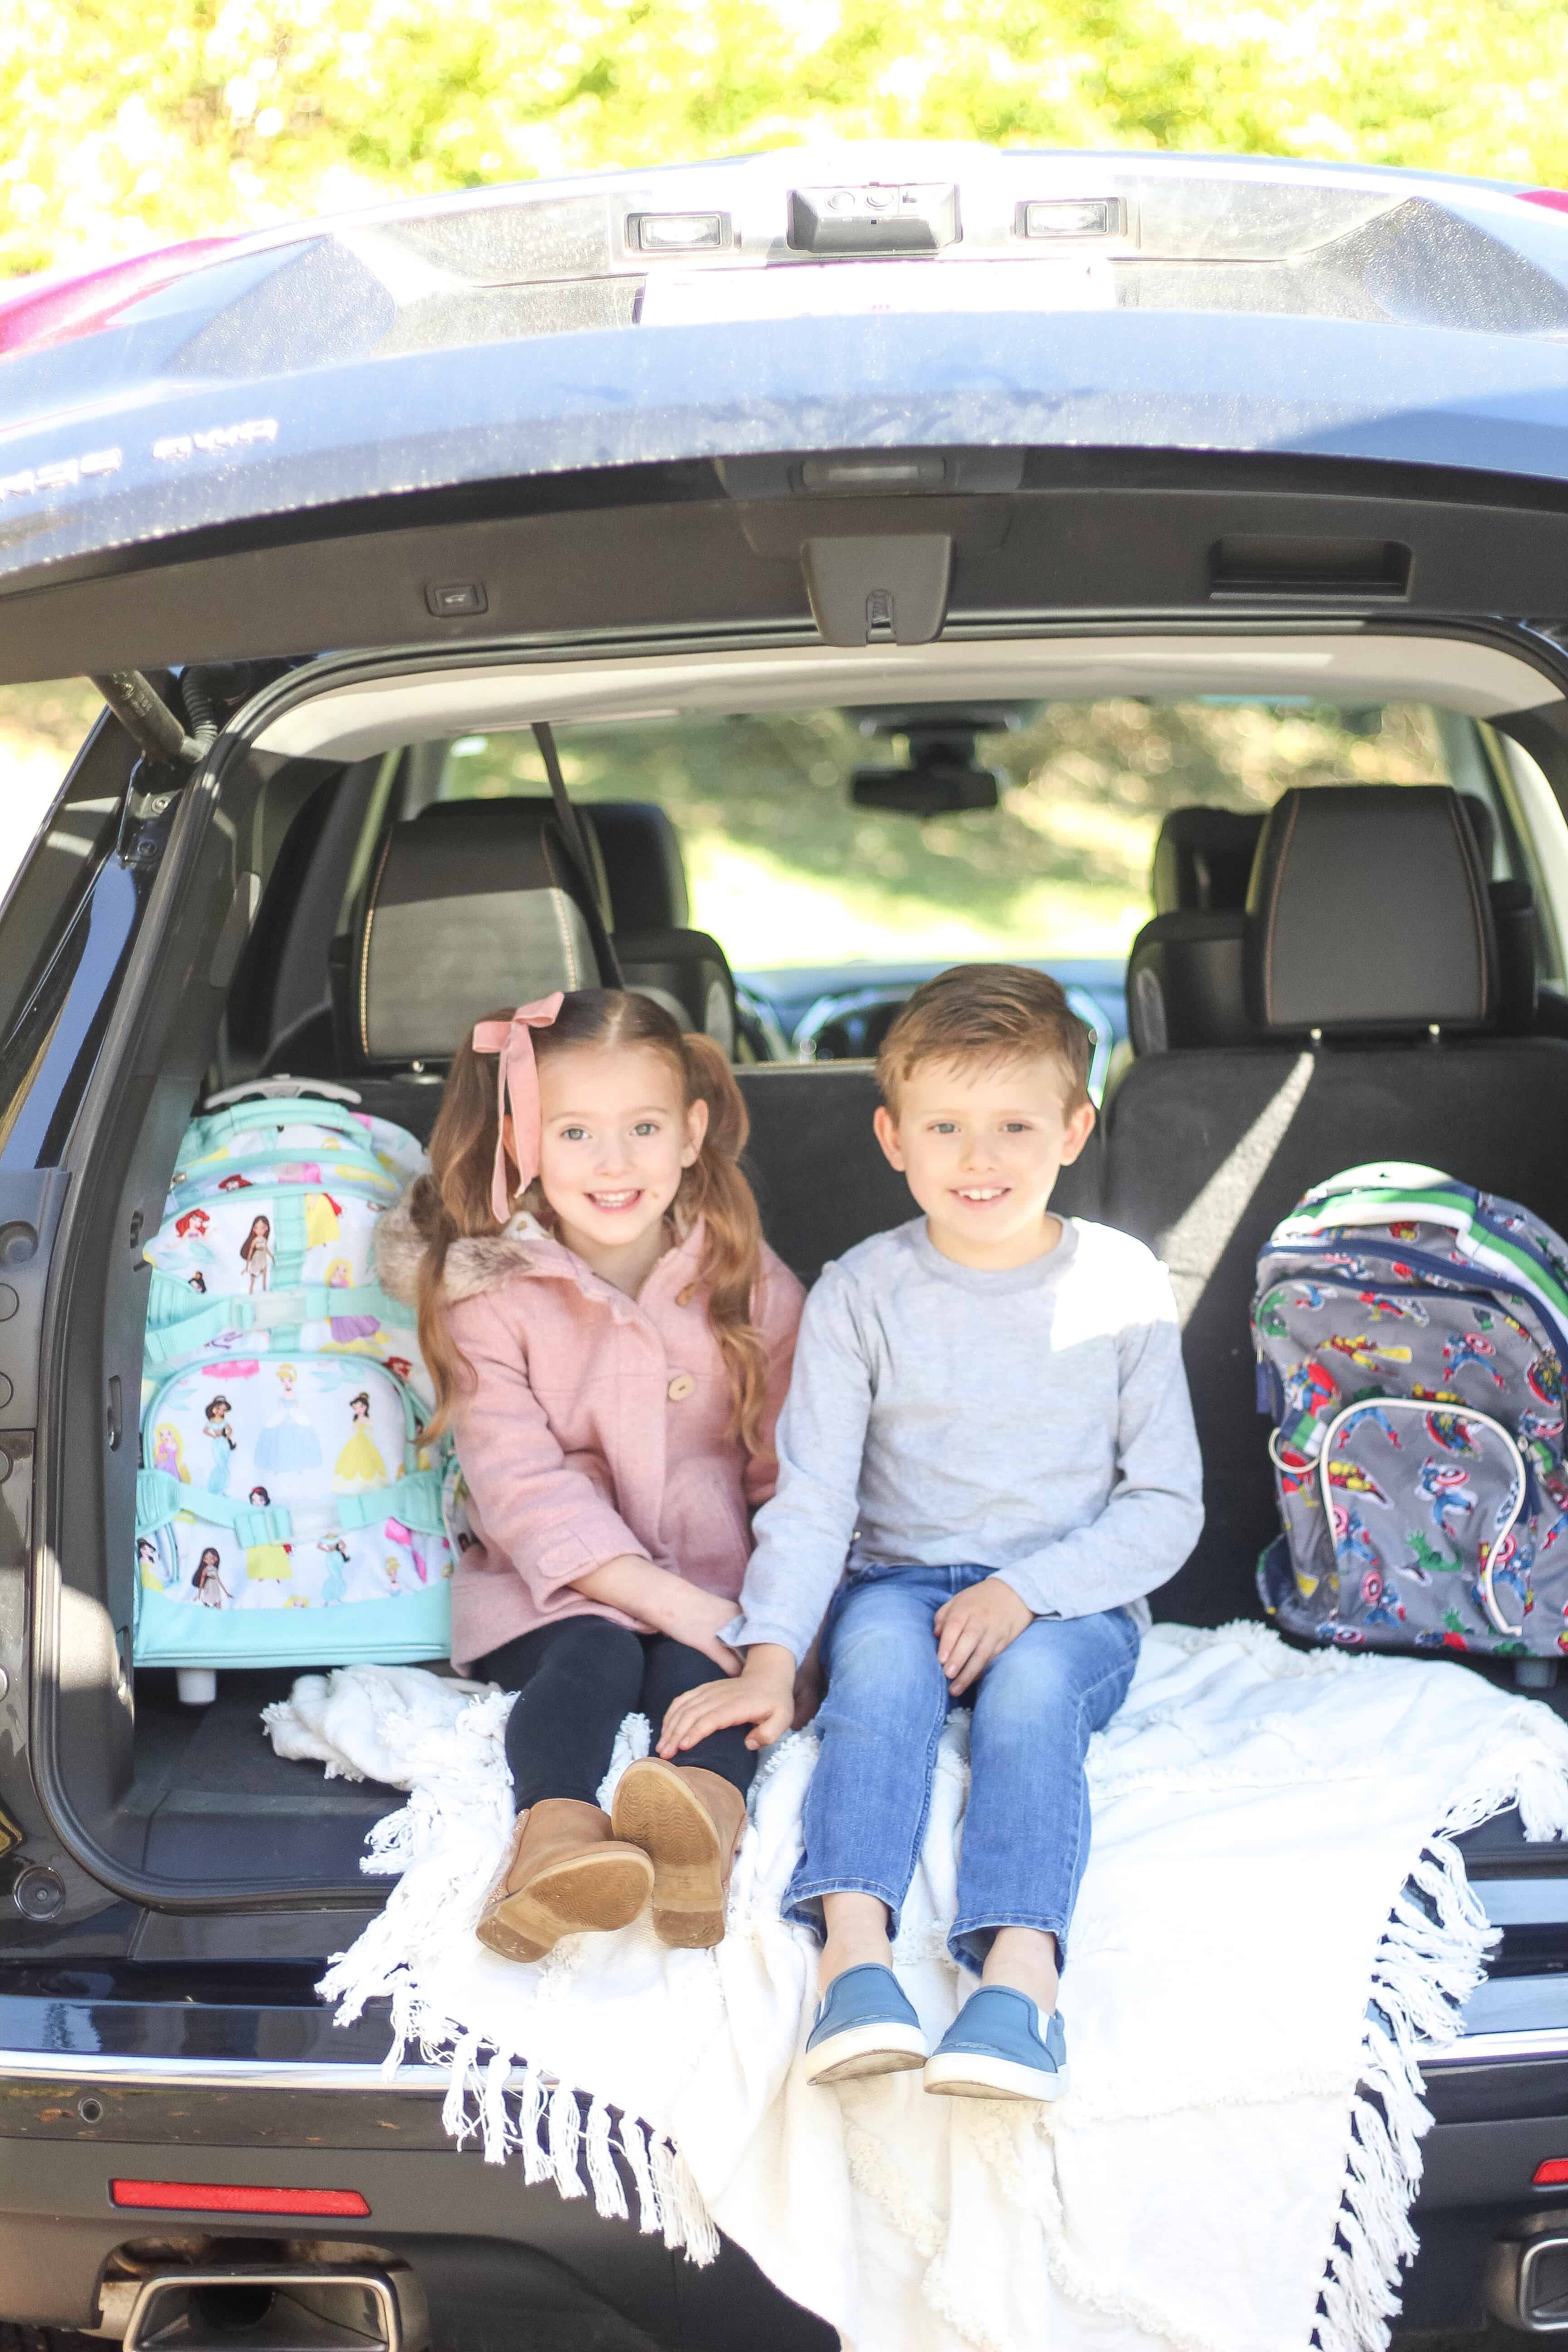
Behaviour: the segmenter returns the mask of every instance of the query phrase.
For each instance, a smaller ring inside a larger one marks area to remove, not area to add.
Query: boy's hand
[[[953,1596],[936,1612],[933,1622],[938,1643],[938,1657],[953,1697],[959,1697],[980,1677],[991,1662],[1016,1639],[1033,1620],[1033,1613],[1013,1589],[994,1575]]]
[[[772,1743],[791,1728],[795,1709],[795,1664],[791,1652],[780,1645],[757,1645],[749,1651],[744,1669],[736,1680],[701,1685],[677,1697],[668,1710],[658,1745],[658,1753],[669,1760],[719,1730],[742,1724],[752,1725],[745,1745],[753,1750]]]

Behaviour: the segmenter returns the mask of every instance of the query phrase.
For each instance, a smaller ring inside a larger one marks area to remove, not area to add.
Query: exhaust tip
[[[1526,2238],[1500,2241],[1494,2246],[1487,2274],[1487,2300],[1493,2315],[1509,2327],[1541,2336],[1568,2335],[1568,2232],[1552,2228]]]
[[[126,2324],[122,2352],[420,2352],[420,2343],[405,2330],[397,2284],[390,2273],[372,2266],[229,2265],[171,2270],[145,2279]]]

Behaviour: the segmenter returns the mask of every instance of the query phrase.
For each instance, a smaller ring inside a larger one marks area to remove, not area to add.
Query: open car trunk
[[[0,384],[15,465],[0,480],[0,679],[142,669],[171,701],[195,665],[222,730],[195,769],[142,766],[115,720],[97,729],[0,917],[5,1118],[0,1131],[0,1797],[63,1929],[119,1900],[169,1913],[363,1905],[363,1834],[395,1794],[276,1759],[256,1719],[291,1672],[226,1670],[211,1707],[182,1706],[169,1669],[135,1666],[133,1528],[148,1266],[184,1128],[206,1093],[277,1070],[354,1087],[367,1108],[426,1137],[439,1094],[439,1053],[360,1051],[349,1016],[356,925],[387,826],[448,792],[444,762],[548,720],[593,770],[595,733],[831,718],[816,747],[934,708],[985,741],[986,714],[1108,704],[1420,709],[1434,771],[1487,805],[1493,876],[1533,898],[1539,931],[1526,1011],[1494,1040],[1507,1079],[1457,1053],[1446,1104],[1404,1053],[1325,1054],[1297,1081],[1271,1049],[1239,1053],[1203,1092],[1204,1052],[1131,1050],[1118,957],[1058,958],[1048,935],[1011,948],[1062,968],[1096,1025],[1102,1125],[1062,1202],[1190,1260],[1187,1348],[1208,1463],[1208,1527],[1159,1611],[1204,1624],[1255,1612],[1254,1559],[1276,1524],[1245,1328],[1251,1250],[1309,1181],[1373,1155],[1446,1161],[1568,1228],[1557,1067],[1568,1025],[1559,923],[1568,921],[1568,664],[1558,639],[1568,561],[1563,226],[1513,194],[1300,173],[1274,190],[1245,170],[1169,160],[1109,177],[1090,213],[1105,251],[1047,256],[1029,241],[1059,216],[974,190],[963,236],[820,316],[839,251],[784,209],[788,161],[724,168],[721,280],[664,275],[612,184],[396,216],[336,247],[284,233],[193,264],[176,289],[79,342],[39,340]],[[868,1139],[876,1024],[943,949],[866,970],[837,948],[781,976],[741,894],[714,951],[740,970],[737,1045],[769,1238],[804,1276],[908,1208]],[[806,754],[702,822],[767,862],[765,810],[826,806]],[[818,871],[869,875],[889,841],[844,830],[812,848]],[[963,170],[1027,177],[1037,163],[963,150]],[[1049,811],[1004,857],[1050,854]]]
[[[1505,855],[1550,903],[1568,748],[1559,734],[1568,668],[1541,634],[1501,624],[1374,619],[1335,609],[1085,620],[1068,610],[952,626],[936,646],[826,646],[785,611],[746,630],[616,638],[616,584],[631,569],[601,515],[605,628],[587,640],[330,657],[224,680],[233,715],[205,768],[167,806],[127,822],[17,1038],[36,1072],[11,1135],[58,1151],[68,1180],[13,1168],[5,1215],[43,1234],[49,1282],[25,1272],[42,1365],[26,1685],[32,1788],[57,1837],[71,1910],[88,1917],[110,1891],[153,1908],[204,1911],[374,1901],[357,1868],[365,1832],[399,1795],[278,1759],[259,1730],[258,1708],[290,1687],[294,1670],[224,1671],[214,1705],[183,1706],[172,1670],[134,1668],[132,1520],[146,1282],[142,1244],[156,1227],[182,1130],[203,1093],[279,1068],[354,1087],[365,1108],[427,1138],[439,1097],[439,1069],[346,1056],[327,996],[371,853],[395,811],[388,794],[428,792],[431,759],[481,730],[630,722],[650,709],[704,714],[994,703],[1010,693],[1051,705],[1113,697],[1291,698],[1306,677],[1320,705],[1420,704],[1436,714],[1457,782],[1489,777]],[[1253,1563],[1276,1524],[1268,1462],[1252,1405],[1247,1303],[1257,1242],[1310,1181],[1367,1155],[1476,1165],[1488,1110],[1458,1059],[1453,1119],[1433,1120],[1431,1087],[1408,1084],[1409,1048],[1325,1057],[1321,1085],[1356,1084],[1327,1127],[1279,1104],[1279,1055],[1243,1055],[1232,1091],[1184,1112],[1192,1055],[1130,1056],[1121,1043],[1100,1135],[1063,1183],[1060,1204],[1180,1252],[1182,1219],[1242,1151],[1247,1178],[1201,1250],[1187,1349],[1208,1466],[1208,1527],[1194,1561],[1155,1601],[1158,1614],[1206,1624],[1257,1612]],[[807,1280],[826,1258],[907,1214],[906,1195],[870,1145],[870,1068],[852,1058],[742,1066],[758,1190],[771,1239]],[[1538,1149],[1567,1108],[1562,995],[1546,987],[1526,1032],[1505,1042],[1536,1102],[1518,1167],[1493,1136],[1482,1181],[1568,1225],[1568,1192]],[[999,499],[989,534],[1023,552],[1057,527],[1052,496]],[[1169,527],[1169,505],[1121,491],[1129,537]],[[1226,494],[1210,489],[1187,512],[1210,544],[1230,515]],[[83,754],[83,772],[125,758],[119,730],[107,721]],[[630,509],[627,544],[694,509]],[[1120,972],[1096,971],[1109,1045]],[[766,559],[788,604],[800,572]],[[1506,1822],[1484,1839],[1506,1856],[1517,1840]]]

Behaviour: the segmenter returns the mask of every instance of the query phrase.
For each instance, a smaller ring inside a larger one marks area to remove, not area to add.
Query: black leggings
[[[647,1716],[656,1746],[666,1708],[681,1693],[720,1678],[721,1669],[706,1655],[663,1635],[641,1635],[601,1617],[584,1615],[561,1620],[509,1642],[472,1664],[468,1675],[520,1693],[507,1727],[506,1753],[519,1810],[550,1797],[595,1802],[622,1718],[636,1710]],[[754,1775],[757,1758],[746,1746],[744,1726],[720,1730],[680,1756],[679,1762],[711,1770],[745,1793]]]

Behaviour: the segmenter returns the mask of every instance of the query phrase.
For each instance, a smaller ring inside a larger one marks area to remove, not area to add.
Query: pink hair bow
[[[541,1135],[540,1093],[531,1031],[552,1025],[564,1001],[561,991],[543,999],[518,1007],[509,1021],[480,1022],[472,1032],[472,1049],[479,1054],[498,1054],[498,1136],[492,1180],[491,1207],[498,1223],[504,1224],[510,1213],[510,1197],[507,1179],[504,1119],[510,1107],[512,1123],[514,1150],[519,1171],[519,1191],[525,1190],[538,1173]]]

